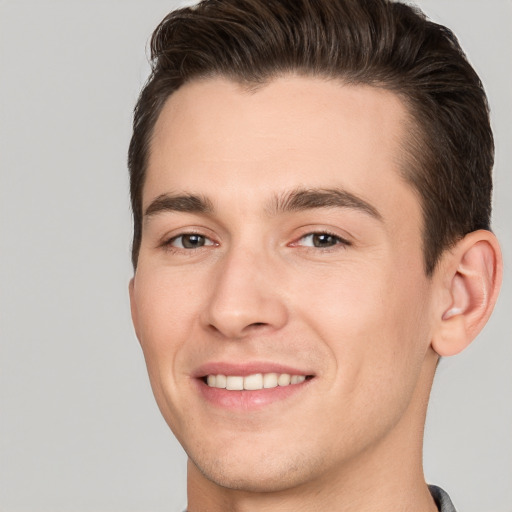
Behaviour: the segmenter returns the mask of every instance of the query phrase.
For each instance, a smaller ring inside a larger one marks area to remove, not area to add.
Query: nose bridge
[[[286,322],[287,316],[286,306],[280,295],[278,272],[276,261],[269,252],[260,247],[245,243],[232,246],[221,259],[214,270],[215,274],[212,284],[213,288],[206,309],[206,323],[225,336],[231,338],[240,338],[257,328],[278,329]]]

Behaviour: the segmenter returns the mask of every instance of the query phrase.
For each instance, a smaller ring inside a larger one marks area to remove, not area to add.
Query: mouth
[[[271,372],[269,373],[256,373],[245,376],[239,375],[211,374],[203,376],[201,379],[209,388],[225,389],[231,391],[252,391],[297,385],[313,378],[313,375],[294,374],[286,373],[279,373]]]
[[[301,395],[310,385],[315,378],[314,373],[296,368],[270,363],[259,363],[255,362],[243,364],[213,363],[205,365],[198,369],[195,375],[195,380],[199,394],[208,403],[216,407],[244,413],[279,403]]]

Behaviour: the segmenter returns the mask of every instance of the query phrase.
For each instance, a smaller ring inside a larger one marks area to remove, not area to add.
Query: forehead
[[[232,200],[234,194],[245,194],[252,199],[268,194],[270,188],[277,194],[296,188],[318,188],[339,187],[364,197],[390,203],[396,188],[404,189],[416,203],[417,197],[401,177],[402,145],[407,132],[408,113],[400,98],[389,91],[369,86],[351,86],[336,80],[294,76],[285,76],[252,90],[226,78],[213,78],[191,82],[182,87],[168,99],[156,123],[151,144],[145,188],[143,196],[144,207],[161,193],[188,191],[205,195],[216,194]],[[393,207],[400,209],[400,202]]]

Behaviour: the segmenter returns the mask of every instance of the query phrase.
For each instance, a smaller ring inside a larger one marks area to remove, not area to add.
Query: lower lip
[[[311,383],[313,379],[307,379],[302,383],[285,386],[280,386],[258,390],[229,390],[221,388],[210,387],[201,379],[197,379],[197,384],[200,392],[204,399],[215,406],[227,409],[248,411],[261,408],[277,402],[281,402],[304,391]]]

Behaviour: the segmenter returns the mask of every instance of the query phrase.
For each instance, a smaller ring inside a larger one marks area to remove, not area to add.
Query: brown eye
[[[332,235],[323,233],[321,234],[313,234],[312,237],[313,246],[319,248],[326,247],[330,247],[337,244],[339,241],[339,239]]]
[[[299,245],[308,247],[321,248],[329,248],[335,246],[339,244],[344,245],[350,245],[346,241],[337,236],[327,233],[311,233],[301,238]]]
[[[332,247],[343,241],[342,239],[336,236],[332,235],[328,233],[309,233],[311,234],[302,237],[299,244],[308,247],[315,247],[319,249],[328,247]]]
[[[205,246],[209,245],[213,245],[213,242],[206,237],[198,234],[191,233],[189,234],[184,234],[176,237],[171,240],[169,245],[179,248],[186,249],[196,249]]]

